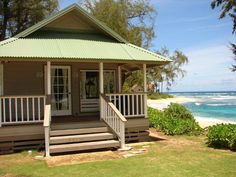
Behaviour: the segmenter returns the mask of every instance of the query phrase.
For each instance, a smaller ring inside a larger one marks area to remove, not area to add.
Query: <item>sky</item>
[[[226,18],[221,20],[218,19],[220,13],[219,9],[212,10],[210,6],[211,0],[150,0],[152,5],[154,6],[158,14],[157,14],[155,26],[155,38],[152,44],[152,50],[158,50],[165,46],[172,52],[177,49],[181,51],[188,56],[189,62],[184,68],[187,72],[185,77],[177,80],[172,86],[171,91],[175,92],[184,91],[236,91],[236,73],[231,72],[230,68],[234,62],[232,52],[231,53],[229,42],[235,42],[236,37],[232,35],[232,22],[230,18]],[[73,3],[79,2],[77,0],[59,0],[61,9]]]

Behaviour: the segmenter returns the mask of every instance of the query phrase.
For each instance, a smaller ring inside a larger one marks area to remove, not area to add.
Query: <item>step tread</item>
[[[57,136],[66,135],[81,134],[96,133],[100,133],[109,131],[108,130],[108,128],[106,127],[100,127],[96,128],[86,128],[74,129],[58,130],[51,130],[50,133],[51,136]]]
[[[77,138],[84,138],[88,137],[103,136],[108,136],[112,135],[113,137],[113,134],[108,132],[104,133],[97,133],[87,134],[73,135],[59,136],[50,137],[50,140],[57,140],[62,139]]]
[[[118,147],[119,145],[119,141],[117,140],[107,140],[105,141],[86,142],[82,143],[66,144],[54,145],[50,145],[50,153],[54,153],[65,152],[74,151],[87,150],[98,149],[114,147]]]
[[[104,140],[113,139],[115,138],[113,134],[108,132],[106,133],[101,133],[85,134],[76,135],[62,136],[58,136],[50,137],[50,144],[54,144],[67,143],[73,143],[80,142],[93,141]]]

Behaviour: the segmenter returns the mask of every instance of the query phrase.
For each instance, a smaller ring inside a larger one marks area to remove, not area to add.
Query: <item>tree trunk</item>
[[[0,37],[0,41],[4,40],[6,38],[7,26],[8,21],[10,17],[9,11],[9,7],[8,7],[10,0],[3,0],[3,15],[2,13],[3,17],[3,21]]]

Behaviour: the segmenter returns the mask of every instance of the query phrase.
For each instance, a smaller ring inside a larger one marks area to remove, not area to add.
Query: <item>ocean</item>
[[[219,120],[236,122],[236,91],[232,92],[186,92],[170,93],[176,96],[182,96],[190,98],[194,100],[193,102],[189,102],[184,104],[193,114],[196,118],[212,119]]]

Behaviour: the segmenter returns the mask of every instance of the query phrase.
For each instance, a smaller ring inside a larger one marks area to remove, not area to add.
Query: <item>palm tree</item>
[[[234,59],[236,62],[236,45],[235,44],[231,44],[231,49],[234,55]],[[236,65],[232,65],[232,71],[235,72],[236,72]]]
[[[233,33],[235,33],[236,27],[236,1],[234,0],[212,0],[211,5],[212,9],[216,9],[214,8],[222,6],[221,7],[221,11],[220,16],[219,18],[221,19],[225,17],[227,13],[233,20]]]
[[[169,90],[170,90],[171,85],[174,83],[177,78],[181,77],[181,78],[185,76],[186,72],[182,67],[184,65],[188,63],[188,57],[180,51],[178,50],[174,51],[174,53],[172,56],[169,54],[169,50],[167,48],[163,48],[160,52],[156,52],[173,60],[172,61],[172,62],[167,65],[163,66],[159,66],[154,68],[154,72],[151,74],[152,80],[161,82],[165,81],[166,83],[166,89]]]
[[[211,5],[212,9],[215,9],[217,7],[221,7],[221,10],[219,18],[221,19],[225,17],[227,13],[232,19],[233,21],[233,28],[232,33],[234,34],[236,31],[236,1],[234,0],[212,0]],[[231,48],[233,52],[234,56],[234,60],[236,61],[236,44],[231,44]],[[235,72],[236,72],[236,65],[232,65],[232,71]]]

